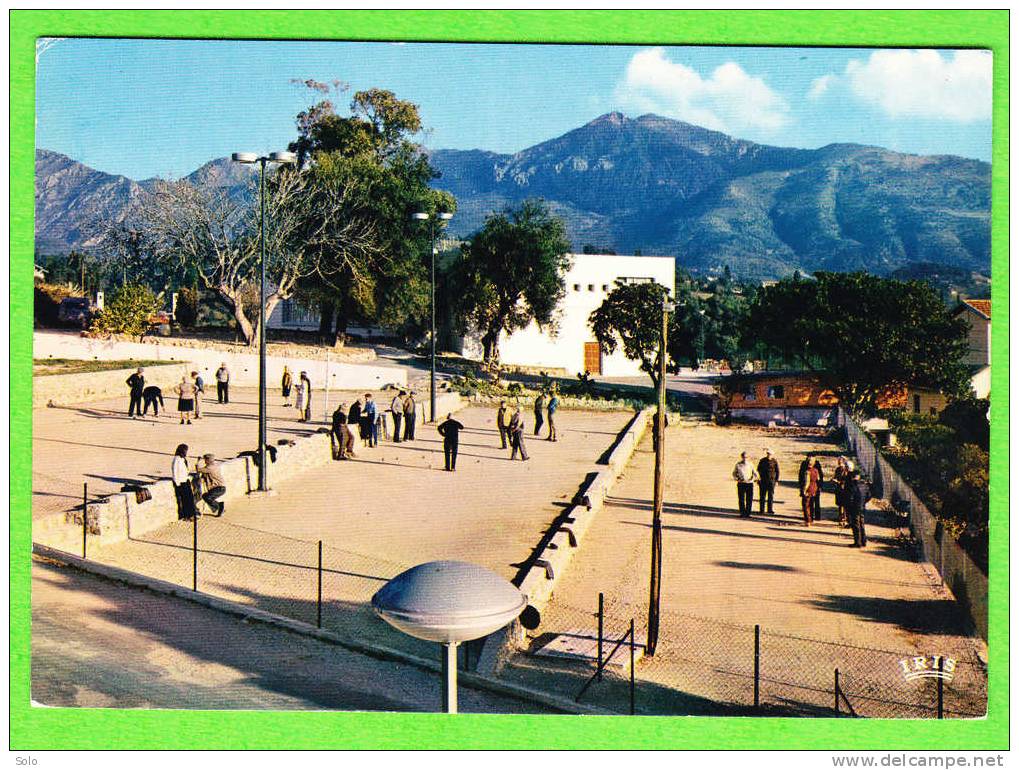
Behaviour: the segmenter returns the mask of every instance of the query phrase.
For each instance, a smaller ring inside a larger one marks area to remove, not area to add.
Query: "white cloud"
[[[880,50],[872,53],[867,61],[851,60],[846,66],[845,75],[853,94],[861,101],[878,106],[891,117],[909,116],[944,119],[966,123],[990,118],[992,99],[992,57],[988,51],[955,51],[944,57],[936,50]]]
[[[642,112],[652,112],[679,119],[708,128],[732,133],[747,130],[776,131],[789,123],[789,104],[759,77],[753,77],[733,61],[719,66],[706,78],[692,68],[667,59],[662,48],[651,48],[636,53],[628,64],[623,81],[617,86],[615,96],[622,106]]]
[[[811,100],[816,100],[821,98],[838,79],[836,75],[828,74],[814,79],[811,84],[806,97]]]

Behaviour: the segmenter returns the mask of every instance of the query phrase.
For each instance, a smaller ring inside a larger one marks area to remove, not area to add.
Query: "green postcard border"
[[[10,12],[11,365],[10,566],[10,747],[15,750],[92,749],[564,748],[793,749],[887,750],[898,749],[1006,749],[1008,745],[1008,205],[1008,11],[192,11],[15,11]],[[32,708],[29,699],[31,503],[31,393],[35,38],[43,36],[222,38],[310,38],[316,39],[665,44],[716,44],[880,47],[980,47],[994,53],[992,205],[993,335],[993,419],[991,428],[990,671],[988,718],[968,721],[816,720],[777,719],[374,714],[323,712],[210,712]]]

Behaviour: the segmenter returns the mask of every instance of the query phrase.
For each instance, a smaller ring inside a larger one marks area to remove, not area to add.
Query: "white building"
[[[273,329],[284,329],[314,331],[319,330],[320,314],[314,309],[303,307],[290,299],[284,299],[277,304],[269,317],[268,328]]]
[[[589,316],[620,283],[655,282],[668,288],[672,294],[675,288],[675,258],[659,257],[570,254],[572,265],[565,277],[566,293],[560,305],[558,329],[554,336],[548,329],[540,329],[534,321],[526,328],[508,335],[504,331],[499,340],[500,361],[504,364],[566,370],[570,374],[585,372],[607,376],[637,376],[641,374],[638,362],[627,359],[623,353],[621,343],[614,353],[607,355],[602,353],[588,323]],[[475,333],[461,340],[461,352],[465,357],[481,359],[484,353],[479,334]]]

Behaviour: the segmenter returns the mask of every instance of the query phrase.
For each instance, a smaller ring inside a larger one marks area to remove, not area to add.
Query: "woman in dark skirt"
[[[284,366],[281,385],[282,396],[284,401],[284,407],[290,407],[290,396],[292,384],[292,376],[287,366]]]
[[[194,497],[194,492],[192,487],[187,459],[188,445],[182,444],[176,448],[172,462],[172,480],[178,507],[178,518],[182,520],[190,520],[198,515]]]
[[[194,410],[195,406],[196,390],[194,384],[190,382],[184,377],[174,391],[178,394],[178,409],[180,416],[180,423],[184,424],[186,418],[187,424],[191,424],[191,414]]]

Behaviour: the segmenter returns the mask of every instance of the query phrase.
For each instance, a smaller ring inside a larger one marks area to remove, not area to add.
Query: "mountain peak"
[[[604,125],[621,125],[629,120],[623,113],[616,111],[611,111],[613,112],[606,113],[596,118],[588,123],[587,126]]]

